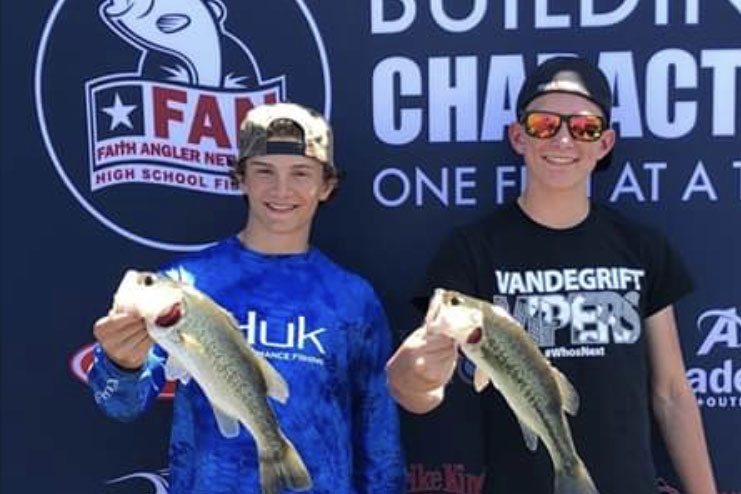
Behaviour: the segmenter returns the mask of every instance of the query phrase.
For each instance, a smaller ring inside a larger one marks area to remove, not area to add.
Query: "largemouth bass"
[[[181,271],[172,276],[129,270],[125,275],[114,297],[114,311],[136,311],[144,318],[147,330],[152,339],[167,351],[166,377],[186,383],[193,377],[211,402],[219,429],[226,438],[234,438],[240,434],[240,422],[255,439],[259,457],[260,484],[263,494],[276,494],[286,487],[296,490],[305,490],[312,486],[311,478],[300,456],[292,444],[283,434],[267,401],[267,395],[285,404],[289,396],[289,390],[283,378],[267,361],[252,350],[239,332],[237,320],[206,295],[187,282],[188,274]]]
[[[527,448],[536,451],[539,438],[543,441],[550,455],[555,471],[554,494],[599,494],[583,462],[577,453],[564,412],[575,415],[579,406],[579,396],[567,378],[547,361],[535,343],[523,327],[502,308],[475,298],[452,291],[437,289],[430,304],[426,318],[427,330],[447,335],[457,341],[461,350],[476,366],[473,385],[479,393],[490,382],[500,391],[520,423]]]

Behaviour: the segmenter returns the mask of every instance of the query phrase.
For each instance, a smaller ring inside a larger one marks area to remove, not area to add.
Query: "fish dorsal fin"
[[[168,357],[165,366],[165,378],[172,381],[178,380],[184,384],[188,384],[191,378],[190,374],[181,362],[171,354]]]
[[[220,305],[216,304],[217,307],[223,314],[236,331],[239,331],[239,323],[232,313],[220,306]]]
[[[475,391],[479,393],[483,391],[489,383],[490,381],[489,377],[484,370],[480,367],[476,367],[474,374],[474,387]]]
[[[289,390],[285,381],[279,372],[263,357],[256,354],[258,364],[265,380],[268,395],[279,402],[285,404],[289,397]]]
[[[239,421],[216,406],[212,404],[213,411],[219,429],[222,435],[227,438],[234,438],[238,436],[240,432],[239,427]]]
[[[538,444],[538,437],[534,430],[532,429],[520,419],[518,418],[519,423],[522,431],[526,446],[530,451],[536,451]]]
[[[577,392],[566,376],[562,374],[559,370],[552,366],[551,365],[551,370],[558,386],[559,391],[562,398],[563,407],[566,412],[572,416],[576,415],[578,411],[580,403],[580,399]]]

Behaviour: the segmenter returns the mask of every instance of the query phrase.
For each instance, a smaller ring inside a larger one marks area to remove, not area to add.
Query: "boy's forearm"
[[[688,387],[674,391],[671,396],[663,397],[657,395],[653,396],[653,409],[670,457],[682,484],[684,494],[713,494],[717,492],[699,411],[694,396]]]

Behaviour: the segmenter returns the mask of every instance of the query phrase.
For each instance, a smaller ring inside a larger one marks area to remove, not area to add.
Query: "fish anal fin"
[[[268,395],[279,402],[285,404],[289,397],[289,391],[288,386],[281,374],[262,356],[256,355],[261,371],[265,380]]]
[[[579,395],[566,376],[553,366],[550,367],[557,384],[561,397],[562,397],[563,407],[566,412],[572,416],[575,416],[578,412],[580,401]]]
[[[520,419],[518,419],[522,431],[526,446],[530,451],[536,451],[538,444],[538,437],[534,430],[530,428],[527,424]]]
[[[474,388],[477,393],[479,393],[483,391],[489,383],[490,379],[486,372],[480,367],[477,367],[474,373]]]
[[[191,378],[190,374],[179,360],[172,355],[169,355],[165,365],[165,378],[172,381],[178,380],[184,384],[188,384]]]
[[[227,438],[236,438],[240,433],[238,420],[228,414],[216,406],[212,404],[213,410],[217,425],[222,435]]]

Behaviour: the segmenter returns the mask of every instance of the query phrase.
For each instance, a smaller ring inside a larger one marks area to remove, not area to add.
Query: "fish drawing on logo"
[[[221,0],[106,0],[100,6],[99,12],[106,24],[119,36],[132,45],[144,52],[140,65],[141,76],[203,87],[222,88],[247,88],[259,84],[259,73],[252,54],[237,38],[227,31],[224,26],[227,10]]]

